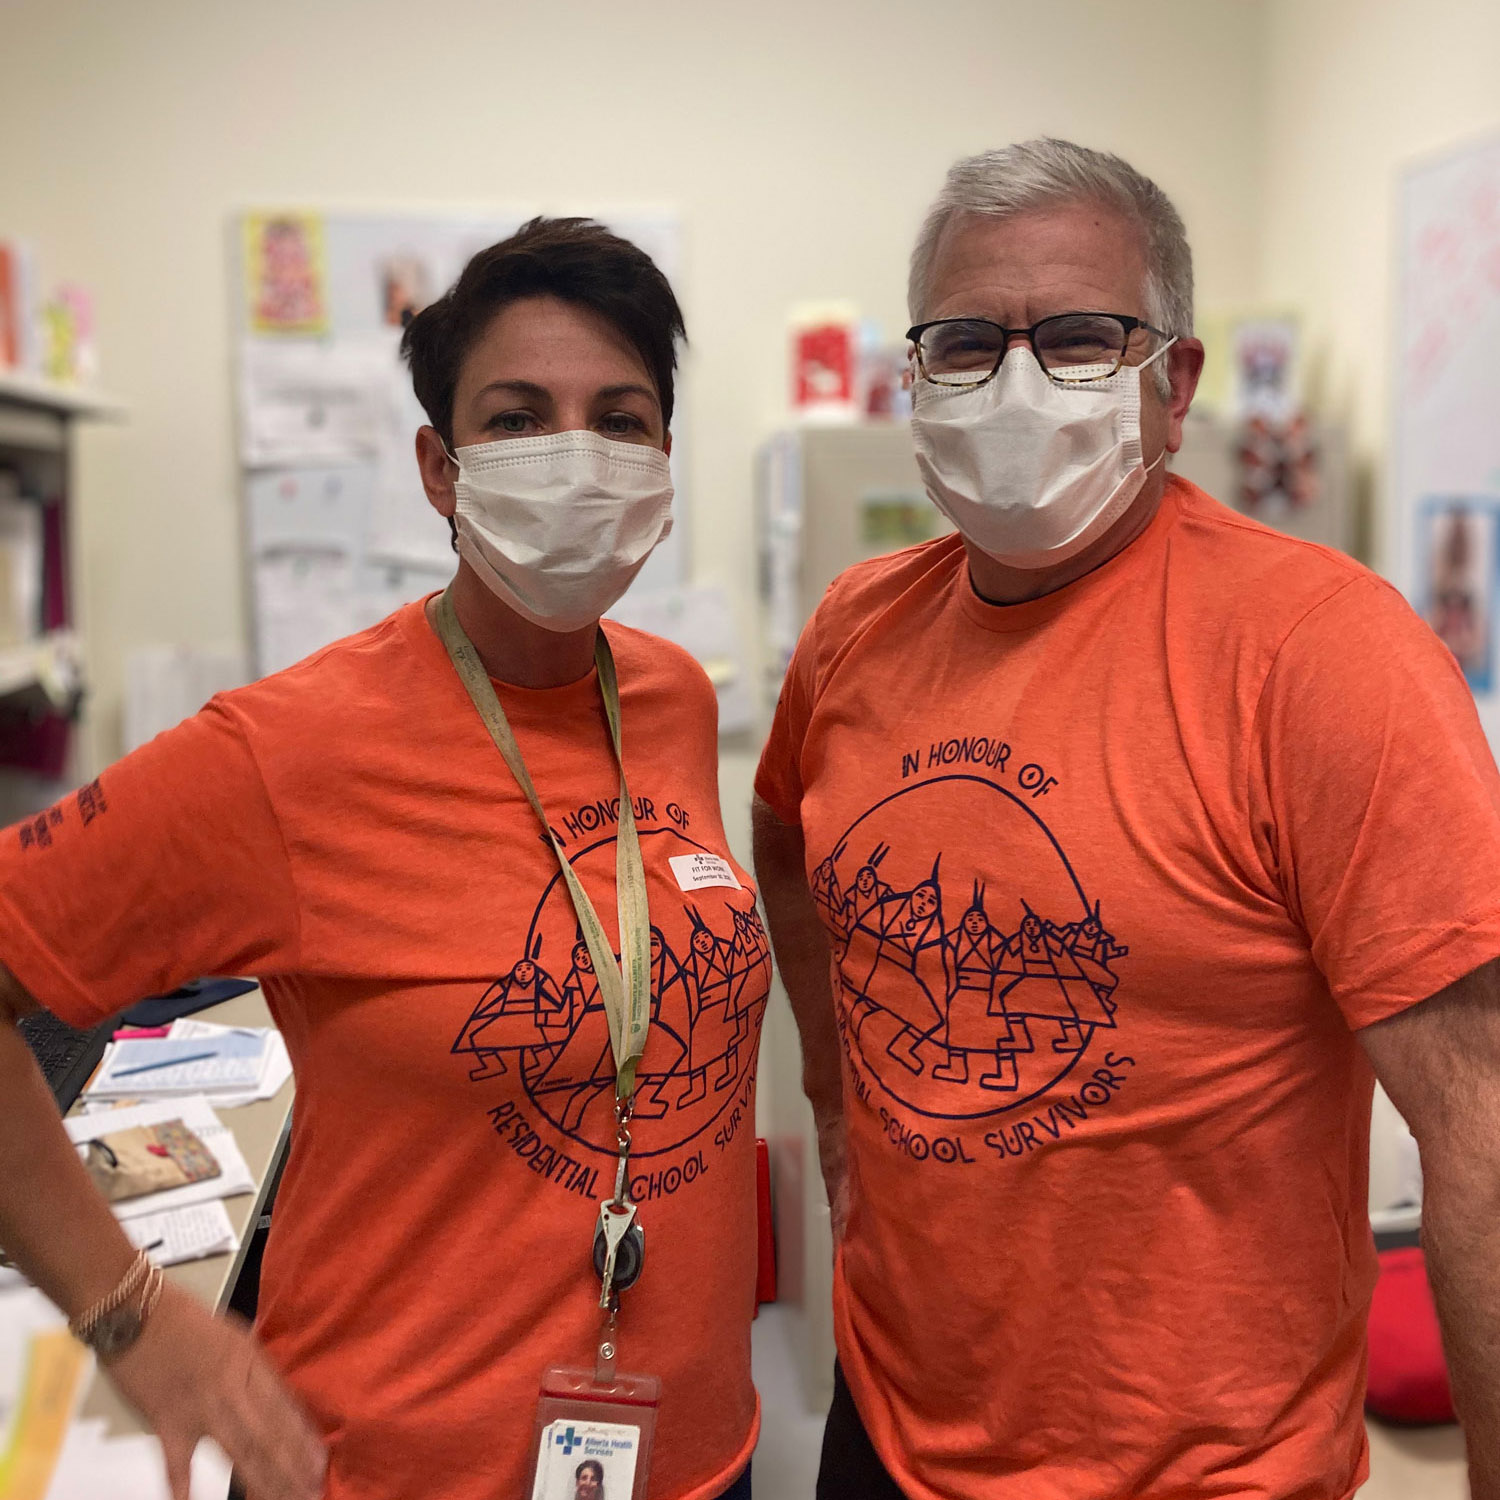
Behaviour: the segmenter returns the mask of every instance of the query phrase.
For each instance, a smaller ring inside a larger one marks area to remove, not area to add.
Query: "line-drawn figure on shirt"
[[[636,1156],[648,1157],[675,1150],[712,1125],[724,1108],[742,1095],[754,1062],[753,1038],[769,984],[771,951],[750,890],[727,886],[699,891],[688,906],[651,898],[650,945],[652,1023],[635,1081]],[[474,1061],[471,1077],[479,1084],[510,1078],[544,1119],[585,1148],[608,1154],[615,1149],[613,1106],[616,1072],[606,1013],[591,955],[560,877],[542,893],[532,920],[525,956],[488,987],[461,1029],[451,1051]],[[615,842],[611,837],[572,855],[584,878],[610,879],[614,871]],[[676,851],[701,848],[676,831],[644,830],[642,842],[658,840],[652,863],[659,868]],[[541,962],[543,952],[556,956],[550,965]]]
[[[566,1012],[553,1027],[557,1043],[546,1065],[531,1083],[532,1096],[558,1094],[561,1120],[575,1128],[588,1104],[604,1089],[613,1087],[615,1075],[606,1013],[589,947],[579,931],[572,950],[572,966],[563,988]]]
[[[992,1091],[1014,1091],[1019,1085],[1017,1053],[1035,1050],[1024,1016],[1009,1014],[997,982],[1007,948],[1007,937],[992,923],[985,908],[985,883],[975,879],[971,904],[944,946],[949,986],[945,1022],[937,1037],[949,1054],[946,1062],[933,1070],[934,1078],[966,1085],[970,1078],[970,1052],[992,1059],[992,1066],[978,1075],[979,1086]]]
[[[476,1081],[506,1074],[505,1052],[550,1052],[557,1035],[552,1029],[567,1004],[553,977],[540,965],[544,937],[538,933],[525,956],[518,960],[505,978],[490,986],[454,1044],[452,1052],[473,1054],[478,1063],[469,1076]]]
[[[815,903],[823,913],[825,924],[836,936],[835,947],[842,951],[842,940],[847,940],[848,929],[845,918],[845,904],[847,896],[838,878],[837,862],[844,856],[846,845],[841,842],[816,868],[810,883],[811,894]],[[875,875],[871,870],[872,881]]]
[[[890,852],[889,846],[881,843],[874,848],[865,863],[858,869],[851,887],[845,895],[841,913],[841,929],[846,938],[872,908],[892,894],[892,887],[879,877],[879,868]]]
[[[589,949],[580,932],[573,950],[573,967],[563,991],[568,1013],[557,1025],[563,1033],[551,1059],[530,1084],[532,1096],[556,1096],[560,1124],[567,1130],[577,1130],[589,1106],[602,1098],[611,1104],[617,1078],[606,1009]],[[670,1107],[663,1091],[667,1079],[675,1074],[687,1049],[675,1028],[658,1020],[648,1037],[648,1054],[638,1066],[635,1113],[642,1118],[661,1117]],[[671,958],[663,940],[663,965]]]
[[[943,774],[901,786],[848,825],[815,869],[813,892],[836,959],[840,1029],[857,1075],[921,1114],[943,1119],[977,1118],[1018,1107],[1045,1094],[1079,1062],[1095,1036],[1118,1030],[1118,963],[1129,951],[1104,925],[1100,901],[1087,897],[1061,847],[1030,800],[980,774]]]
[[[1095,1026],[1115,1027],[1112,1016],[1070,949],[1064,943],[1060,930],[1027,907],[1020,929],[1007,943],[997,974],[998,998],[1007,1015],[1057,1022],[1058,1034],[1050,1044],[1055,1053],[1076,1054],[1082,1050]]]
[[[677,1100],[684,1105],[704,1098],[709,1089],[709,1071],[716,1068],[712,1086],[716,1092],[729,1087],[737,1075],[737,1051],[739,1044],[736,981],[748,970],[736,960],[734,940],[717,937],[705,923],[696,905],[685,906],[692,922],[692,937],[684,965],[691,977],[691,988],[694,999],[688,1044],[687,1085]]]
[[[680,960],[667,942],[660,928],[653,924],[651,930],[652,990],[652,1024],[668,1027],[679,1039],[687,1039],[691,1028],[692,1000],[689,977]],[[680,1058],[675,1070],[680,1075],[682,1063]]]
[[[948,985],[944,967],[945,935],[943,927],[939,854],[929,877],[905,893],[886,888],[888,893],[864,909],[852,931],[874,940],[873,953],[866,942],[858,962],[844,964],[844,977],[853,995],[885,1010],[897,1019],[901,1027],[886,1048],[887,1054],[914,1074],[920,1074],[925,1065],[915,1049],[942,1022]]]
[[[1119,980],[1107,966],[1114,960],[1128,955],[1129,947],[1115,943],[1113,935],[1103,927],[1100,902],[1096,901],[1094,906],[1083,921],[1070,924],[1057,930],[1059,937],[1091,983],[1106,1011],[1113,1015],[1116,1007],[1111,998]]]

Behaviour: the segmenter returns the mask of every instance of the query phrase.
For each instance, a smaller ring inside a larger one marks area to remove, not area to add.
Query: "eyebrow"
[[[654,389],[638,383],[622,383],[601,388],[596,394],[600,398],[611,400],[627,395],[641,395],[653,403],[659,405],[659,397]]]
[[[552,393],[545,387],[530,381],[517,379],[493,381],[480,389],[476,396],[499,392],[508,392],[534,400],[552,400]],[[627,395],[642,396],[659,406],[659,397],[652,388],[638,383],[626,382],[603,387],[595,393],[595,399],[614,400]]]

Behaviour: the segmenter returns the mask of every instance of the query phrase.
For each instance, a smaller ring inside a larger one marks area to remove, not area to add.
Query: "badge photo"
[[[640,1436],[639,1427],[629,1423],[573,1421],[559,1418],[543,1430],[537,1477],[532,1490],[532,1500],[611,1500],[634,1495]]]
[[[555,1368],[544,1373],[538,1406],[531,1500],[646,1500],[652,1442],[660,1397],[660,1383],[655,1377]]]

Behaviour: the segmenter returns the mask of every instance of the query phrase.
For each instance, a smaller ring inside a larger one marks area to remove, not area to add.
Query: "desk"
[[[218,1310],[226,1306],[243,1262],[281,1156],[285,1152],[295,1085],[289,1082],[274,1099],[220,1112],[220,1119],[230,1128],[257,1184],[257,1192],[223,1200],[229,1219],[242,1243],[240,1250],[166,1268],[165,1279]],[[84,1418],[104,1418],[113,1437],[147,1430],[101,1373],[96,1373],[79,1415]],[[273,1024],[260,988],[198,1013],[194,1018],[223,1025],[260,1027]]]

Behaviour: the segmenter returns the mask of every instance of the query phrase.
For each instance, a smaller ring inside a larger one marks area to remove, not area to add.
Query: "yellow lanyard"
[[[645,1048],[650,1022],[650,932],[646,880],[638,833],[625,774],[621,744],[619,690],[612,652],[601,627],[597,633],[595,658],[612,745],[621,775],[617,846],[617,903],[622,956],[619,965],[595,910],[554,833],[486,669],[458,620],[448,589],[438,602],[436,627],[452,663],[492,739],[527,798],[558,861],[592,962],[606,1012],[617,1074],[616,1093],[618,1102],[628,1106],[633,1094],[637,1064]]]

